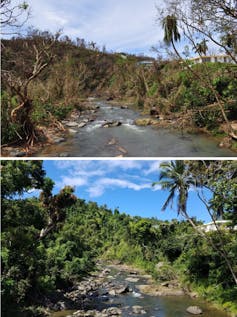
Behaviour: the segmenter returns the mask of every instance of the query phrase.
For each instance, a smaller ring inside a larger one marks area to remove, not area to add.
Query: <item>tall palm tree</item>
[[[163,189],[169,190],[169,195],[167,199],[162,208],[162,210],[165,210],[169,204],[173,204],[174,199],[177,193],[177,211],[178,215],[180,214],[186,218],[197,232],[210,243],[211,246],[222,256],[226,263],[232,275],[236,285],[237,285],[237,277],[235,271],[234,271],[232,262],[229,258],[229,256],[225,249],[225,247],[222,240],[220,240],[221,246],[213,241],[211,237],[204,232],[193,222],[192,218],[188,215],[187,210],[187,203],[189,189],[193,185],[197,186],[201,185],[197,183],[191,173],[184,161],[177,161],[165,162],[160,165],[161,169],[159,178],[159,182],[152,184],[160,184]]]
[[[177,193],[177,213],[187,217],[187,205],[188,193],[190,186],[194,184],[193,178],[188,174],[186,166],[184,161],[176,160],[177,161],[165,162],[161,164],[161,170],[158,184],[162,185],[162,189],[169,190],[169,195],[167,199],[162,208],[163,212],[171,203],[171,207],[173,205],[173,201]]]
[[[203,39],[201,42],[196,44],[194,48],[195,49],[195,53],[198,53],[200,55],[206,55],[206,54],[208,50],[207,41],[209,40]]]
[[[168,45],[172,44],[173,47],[177,55],[180,57],[180,55],[177,50],[174,43],[175,42],[179,41],[181,36],[180,35],[179,30],[178,32],[177,20],[176,16],[173,14],[171,15],[167,15],[162,21],[162,26],[164,30],[164,42]]]

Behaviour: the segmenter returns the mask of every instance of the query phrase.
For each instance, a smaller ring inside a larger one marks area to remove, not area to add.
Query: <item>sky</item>
[[[161,209],[168,195],[168,191],[161,190],[160,184],[152,188],[152,183],[158,181],[160,165],[161,161],[155,160],[120,160],[116,159],[94,160],[82,159],[84,160],[44,160],[43,165],[48,177],[54,180],[55,184],[54,192],[56,193],[66,185],[74,186],[76,196],[87,201],[93,201],[98,203],[98,205],[106,205],[113,210],[117,207],[120,212],[124,212],[133,216],[150,217],[155,217],[161,220],[169,220],[177,218],[175,203],[173,211],[170,207],[163,213]],[[204,207],[196,196],[195,190],[191,190],[189,194],[188,211],[191,216],[195,216],[200,220],[207,222],[210,220]]]
[[[151,55],[150,48],[158,43],[164,37],[160,25],[156,22],[157,14],[156,6],[161,6],[162,0],[66,0],[26,0],[31,9],[31,17],[27,22],[26,26],[32,25],[41,30],[49,30],[53,33],[63,28],[63,33],[75,39],[76,37],[83,38],[88,41],[95,41],[101,48],[104,44],[108,51],[119,52],[125,52],[138,54],[143,53],[146,55]]]

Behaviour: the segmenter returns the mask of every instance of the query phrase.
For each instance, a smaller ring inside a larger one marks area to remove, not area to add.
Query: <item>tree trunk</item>
[[[12,110],[10,117],[11,117],[12,122],[19,124],[21,127],[23,135],[22,136],[22,142],[26,142],[27,146],[32,146],[37,139],[37,136],[36,131],[30,117],[31,112],[33,108],[32,101],[28,98],[23,102],[19,105],[19,106]]]

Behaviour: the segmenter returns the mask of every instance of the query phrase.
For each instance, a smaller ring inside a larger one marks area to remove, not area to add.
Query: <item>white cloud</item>
[[[84,186],[88,184],[87,178],[75,177],[73,177],[63,176],[60,182],[56,183],[56,186],[60,188],[61,188],[68,185],[69,186],[75,187]]]
[[[145,189],[156,191],[161,189],[161,185],[152,186],[154,175],[158,175],[159,166],[161,161],[121,160],[75,160],[61,161],[55,161],[57,167],[65,170],[66,175],[62,176],[60,182],[57,183],[58,188],[66,185],[77,186],[86,186],[85,190],[89,193],[90,197],[98,197],[104,194],[106,190],[117,189],[130,189],[135,191],[139,191]]]
[[[72,37],[79,37],[95,41],[101,46],[105,44],[107,49],[117,51],[149,51],[150,47],[158,43],[162,36],[159,26],[155,23],[157,11],[155,5],[160,1],[150,0],[101,0],[97,1],[93,0],[63,0],[59,1],[51,0],[44,0],[38,1],[32,0],[28,0],[32,13],[32,17],[28,23],[43,30],[48,29],[55,33],[59,28],[63,28],[64,33]]]
[[[131,189],[137,191],[148,188],[151,188],[151,184],[138,184],[131,182],[127,180],[123,180],[114,178],[103,178],[99,180],[87,190],[89,193],[91,198],[92,197],[96,197],[100,196],[104,193],[107,188],[113,189],[114,188],[124,188]]]
[[[144,172],[145,175],[153,174],[151,173],[157,173],[157,175],[160,167],[161,161],[154,161],[156,162],[152,162],[148,168],[148,170],[147,168]]]

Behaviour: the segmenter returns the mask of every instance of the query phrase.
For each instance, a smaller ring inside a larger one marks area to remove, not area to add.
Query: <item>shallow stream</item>
[[[153,296],[142,294],[137,287],[139,285],[150,284],[146,277],[130,275],[127,271],[119,271],[116,269],[112,269],[107,278],[107,280],[111,280],[113,283],[126,284],[134,291],[114,296],[110,295],[97,297],[90,308],[91,309],[97,309],[99,312],[105,308],[114,307],[119,307],[122,311],[122,317],[134,316],[155,317],[190,317],[193,316],[186,312],[187,307],[192,306],[199,306],[203,311],[202,317],[227,317],[227,314],[212,307],[205,302],[199,299],[193,299],[188,296]],[[74,311],[62,311],[52,314],[52,317],[65,317],[73,314]],[[134,314],[132,306],[142,306],[146,313],[144,314]],[[127,282],[126,277],[138,278],[138,282]]]
[[[88,123],[85,127],[78,129],[76,133],[65,142],[48,146],[44,150],[37,154],[37,156],[52,157],[62,156],[77,157],[114,157],[118,156],[133,157],[233,157],[237,154],[227,149],[221,149],[216,142],[206,136],[198,134],[183,134],[177,131],[172,131],[162,128],[156,128],[149,126],[136,126],[133,121],[141,115],[130,109],[123,109],[117,106],[112,106],[105,102],[101,101],[94,101],[95,105],[100,107],[97,113],[95,121]],[[104,122],[116,120],[122,123],[122,126],[106,128],[101,127]]]

